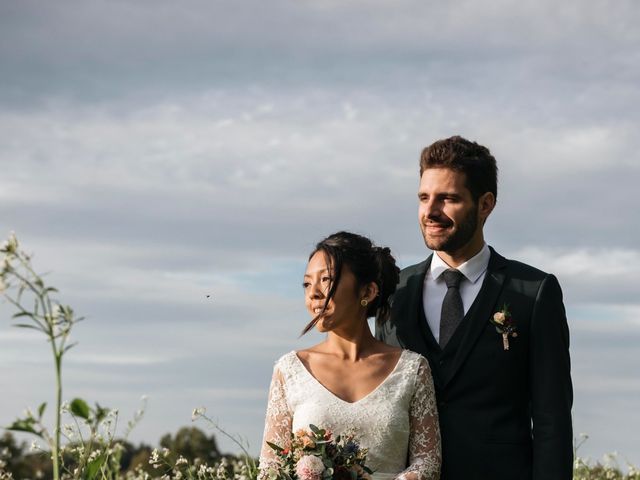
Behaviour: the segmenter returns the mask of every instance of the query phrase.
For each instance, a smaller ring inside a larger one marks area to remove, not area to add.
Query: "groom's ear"
[[[496,203],[495,195],[491,192],[486,192],[478,198],[478,214],[483,223],[484,223],[494,208]]]

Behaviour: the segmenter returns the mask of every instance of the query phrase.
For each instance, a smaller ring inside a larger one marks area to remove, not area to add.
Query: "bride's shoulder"
[[[286,353],[281,356],[275,361],[274,368],[279,369],[287,368],[291,366],[296,360],[297,352],[293,350]]]
[[[418,366],[422,365],[426,365],[428,368],[428,360],[422,355],[413,351],[406,349],[402,349],[402,355],[410,364]]]

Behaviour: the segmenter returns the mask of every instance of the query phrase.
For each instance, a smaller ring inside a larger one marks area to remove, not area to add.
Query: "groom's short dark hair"
[[[466,174],[466,186],[470,191],[475,202],[486,192],[492,192],[497,199],[497,166],[496,161],[487,148],[475,142],[470,141],[460,136],[455,136],[437,141],[422,150],[420,161],[420,177],[427,168],[449,168]]]

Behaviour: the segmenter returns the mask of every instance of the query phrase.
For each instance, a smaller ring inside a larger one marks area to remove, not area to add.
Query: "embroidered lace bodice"
[[[434,387],[428,362],[421,355],[404,349],[393,371],[371,392],[356,402],[351,403],[341,399],[324,387],[307,369],[294,351],[284,355],[275,364],[269,395],[266,417],[263,446],[260,457],[261,478],[265,477],[265,470],[277,460],[273,451],[264,442],[269,441],[285,448],[289,446],[291,432],[300,429],[308,429],[310,424],[329,429],[335,433],[354,432],[361,446],[368,448],[367,464],[374,472],[374,478],[390,478],[402,476],[405,480],[430,480],[439,478],[441,458],[440,437]]]

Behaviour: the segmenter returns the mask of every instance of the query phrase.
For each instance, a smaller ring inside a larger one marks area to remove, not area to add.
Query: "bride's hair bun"
[[[371,240],[364,236],[345,231],[341,231],[331,235],[319,242],[311,253],[309,259],[318,251],[322,251],[326,255],[330,268],[333,272],[333,281],[326,299],[326,305],[332,299],[338,285],[343,265],[347,266],[355,276],[359,285],[364,285],[375,282],[379,291],[377,296],[368,304],[366,312],[367,318],[375,316],[380,323],[386,321],[389,315],[390,307],[389,298],[394,292],[399,279],[399,270],[389,248],[375,246]],[[312,320],[302,332],[304,334],[312,328],[320,317],[318,316]]]
[[[388,318],[390,310],[389,298],[395,291],[399,278],[400,269],[397,267],[395,259],[392,255],[389,247],[375,247],[376,258],[378,265],[378,280],[376,282],[380,291],[378,297],[381,301],[377,306],[377,311],[370,316],[375,315],[379,323],[385,322]]]

